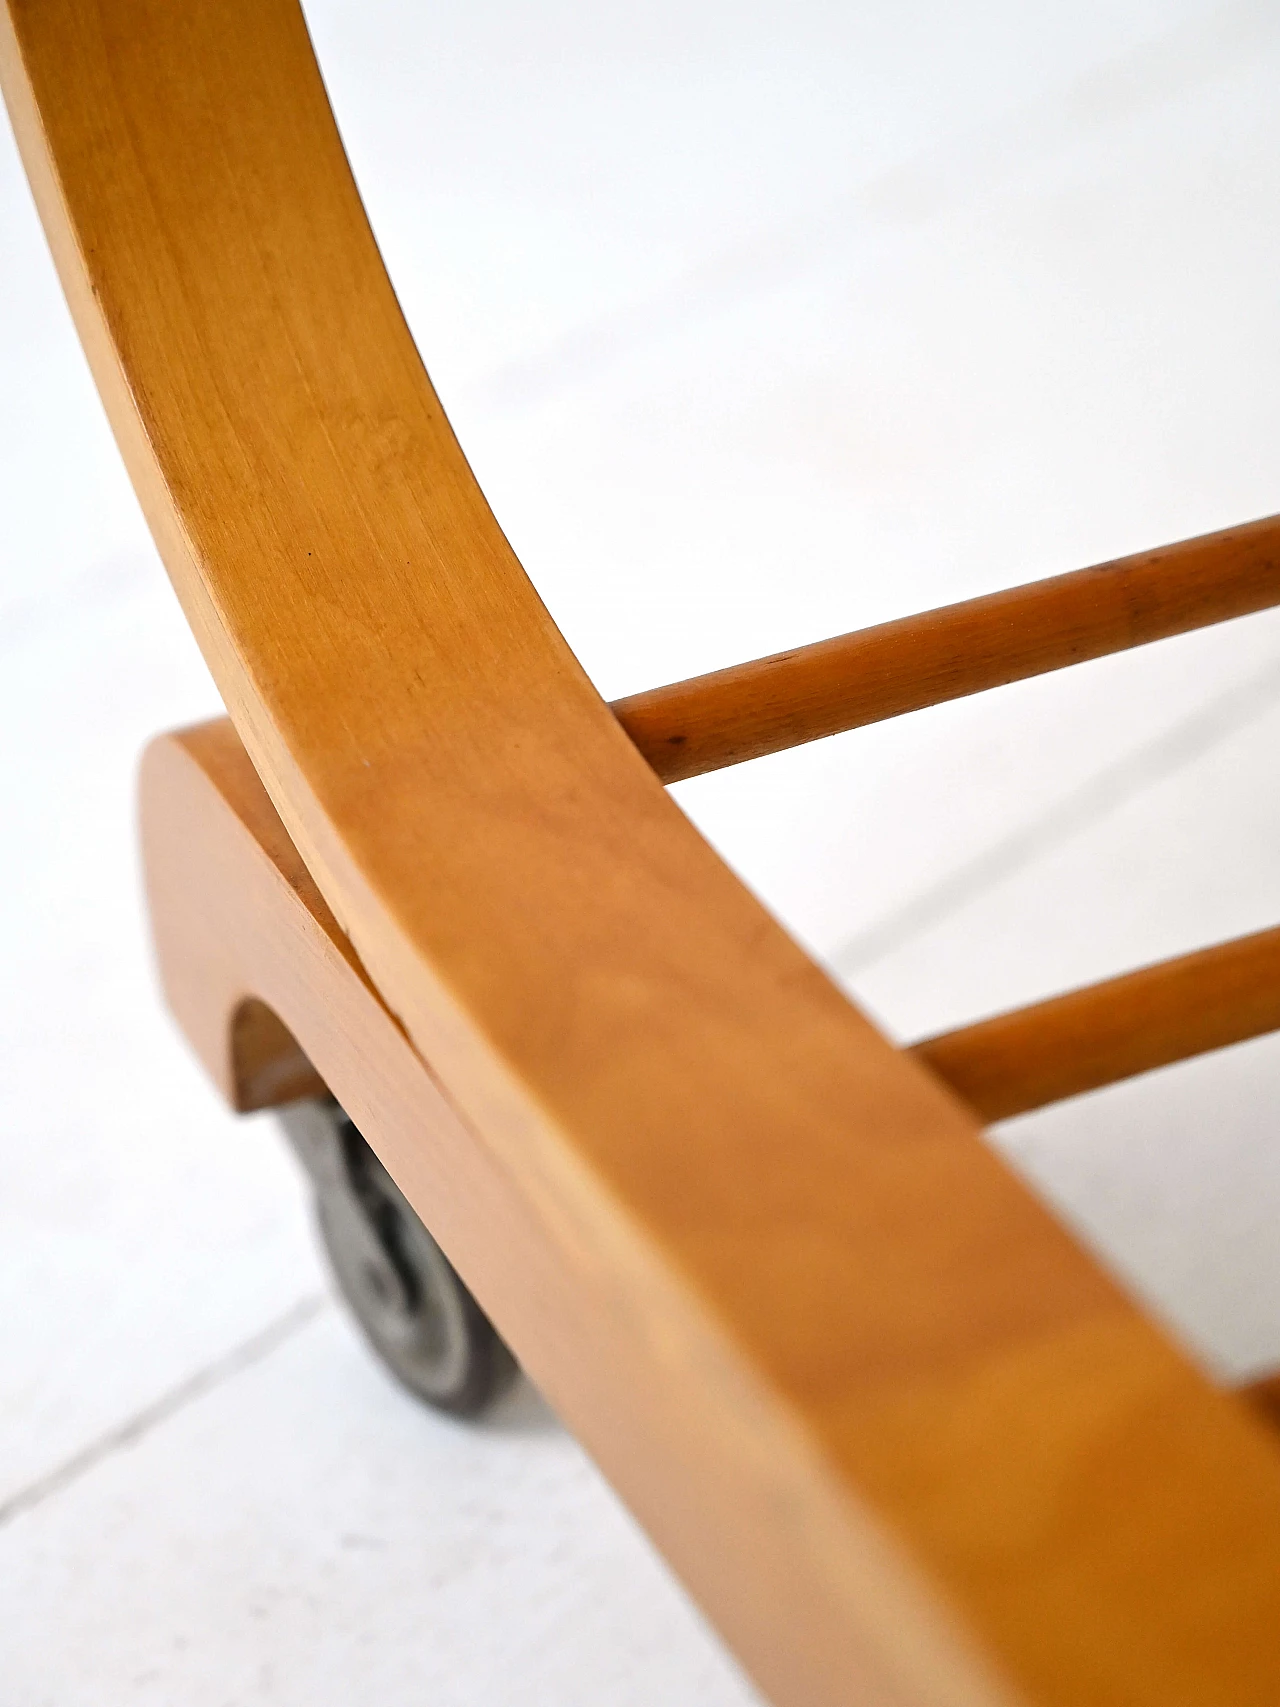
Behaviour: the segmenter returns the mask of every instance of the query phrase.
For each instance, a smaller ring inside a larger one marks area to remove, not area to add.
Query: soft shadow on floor
[[[554,1412],[535,1386],[524,1373],[520,1372],[510,1387],[475,1424],[488,1432],[500,1434],[545,1435],[562,1431],[562,1425]]]

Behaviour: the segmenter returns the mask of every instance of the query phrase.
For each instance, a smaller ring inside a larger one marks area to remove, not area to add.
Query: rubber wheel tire
[[[335,1103],[298,1110],[306,1118],[313,1155],[317,1116],[324,1115],[331,1160],[321,1171],[309,1164],[315,1183],[317,1222],[337,1284],[374,1352],[404,1387],[434,1408],[458,1416],[472,1417],[483,1411],[511,1381],[517,1368],[513,1357],[468,1288],[350,1119]],[[289,1133],[298,1149],[298,1135]]]

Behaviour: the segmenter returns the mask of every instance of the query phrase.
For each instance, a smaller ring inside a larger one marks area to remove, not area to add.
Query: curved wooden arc
[[[1280,1463],[1266,1434],[1221,1401],[986,1149],[970,1112],[866,1023],[744,890],[681,816],[580,670],[498,531],[427,381],[365,222],[299,12],[289,0],[11,0],[0,53],[6,96],[73,312],[160,550],[257,772],[349,943],[350,973],[386,1002],[455,1114],[449,1153],[527,1223],[552,1231],[575,1288],[553,1288],[538,1334],[615,1350],[617,1367],[580,1366],[585,1437],[649,1517],[687,1507],[697,1531],[680,1567],[765,1687],[786,1703],[996,1703],[1271,1707],[1280,1678]],[[579,1342],[572,1292],[610,1331]],[[442,1139],[424,1126],[407,1142],[424,1168]],[[381,1079],[394,1064],[369,1060],[373,1141]],[[485,1234],[522,1255],[513,1220]]]
[[[725,1398],[761,1453],[791,1454],[796,1443],[765,1428],[712,1338],[680,1380],[654,1356],[636,1296],[611,1294],[554,1214],[515,1188],[414,1049],[370,982],[285,831],[229,722],[219,721],[154,741],[141,773],[143,842],[158,962],[168,1000],[189,1040],[229,1103],[245,1110],[330,1088],[350,1112],[538,1383],[729,1633],[742,1639],[733,1615],[745,1604],[756,1607],[755,1638],[782,1623],[795,1646],[814,1639],[814,1611],[795,1573],[794,1541],[759,1461],[748,1469],[722,1451],[720,1400]],[[1035,1433],[1072,1389],[1023,1392],[1029,1434],[1022,1441],[1024,1492],[1032,1497],[1043,1466]],[[942,1459],[972,1451],[973,1415],[951,1408],[933,1415]],[[1176,1586],[1184,1560],[1151,1548],[1152,1598]],[[1003,1547],[1011,1513],[978,1508],[964,1513],[972,1542],[985,1525]],[[1161,1689],[1183,1687],[1190,1702],[1212,1674],[1189,1677],[1172,1671],[1186,1653],[1165,1656]],[[1228,1394],[1201,1412],[1199,1428],[1218,1433],[1225,1415],[1249,1425]],[[1246,1392],[1257,1414],[1274,1424],[1276,1382],[1271,1379]],[[894,1471],[901,1478],[919,1474],[911,1441],[902,1441]],[[1100,1519],[1121,1516],[1123,1485],[1107,1484]],[[1029,1699],[1092,1700],[1077,1677],[1056,1695],[1033,1693]],[[1262,1678],[1272,1676],[1272,1646],[1263,1643],[1247,1656]],[[1228,1571],[1235,1531],[1224,1536],[1215,1569]],[[788,1678],[778,1698],[809,1700]],[[263,1016],[250,1034],[239,1022],[250,1009]],[[987,1699],[1007,1698],[994,1682]]]
[[[869,724],[1273,607],[1280,602],[1280,518],[1273,517],[1100,565],[976,598],[629,696],[611,706],[621,725],[664,782],[681,780]]]
[[[294,1099],[330,1094],[334,1082],[379,1136],[379,1145],[426,1220],[434,1224],[461,1266],[482,1278],[476,1283],[524,1345],[534,1343],[544,1311],[533,1307],[518,1264],[492,1261],[492,1242],[485,1237],[486,1216],[454,1202],[453,1170],[441,1171],[437,1146],[425,1151],[413,1137],[439,1091],[367,980],[291,844],[228,720],[156,739],[143,762],[143,840],[158,966],[167,997],[185,1035],[229,1105],[242,1113],[281,1106]],[[572,1416],[580,1375],[575,1361],[560,1367],[537,1358],[540,1382]],[[1280,1373],[1234,1390],[1280,1427]],[[1279,930],[1225,945],[1228,950],[1263,951],[1271,971]],[[276,1009],[285,1012],[326,1071],[322,1076]],[[387,1086],[402,1078],[400,1103],[386,1101]],[[458,1174],[473,1164],[468,1144],[455,1161]],[[370,1058],[389,1055],[403,1063],[399,1073]],[[190,869],[191,848],[199,848],[202,868]],[[268,990],[275,1007],[245,990]],[[953,1060],[929,1063],[943,1077]],[[946,1082],[963,1095],[962,1074]],[[626,1487],[628,1466],[623,1464],[617,1479]],[[557,1261],[554,1245],[543,1260]]]
[[[959,1096],[984,1123],[1002,1120],[1185,1060],[1280,1030],[1280,931],[1280,926],[1137,969],[1129,973],[922,1040],[908,1051]],[[212,1029],[182,1021],[189,1037],[200,1034],[196,1049],[232,1108],[245,1113],[324,1093],[327,1084],[273,1010],[253,996],[241,996],[231,1008],[219,997]],[[181,736],[164,737],[156,746],[157,755],[176,745],[211,774],[223,777],[226,793],[221,796],[283,872],[282,832],[229,722],[221,720]],[[171,947],[161,957],[169,985],[215,988],[219,981],[191,967],[207,965],[208,951],[191,955],[191,966]],[[172,862],[157,858],[154,869],[164,876],[170,916],[191,908],[190,885],[176,881]],[[338,928],[311,885],[294,878],[291,891],[338,939]],[[163,805],[154,786],[147,793],[148,820],[164,817]],[[184,1016],[189,1002],[173,1003]]]
[[[228,1102],[245,1111],[332,1088],[352,1113],[546,1393],[583,1438],[673,1560],[704,1586],[708,1552],[720,1592],[737,1602],[745,1588],[722,1580],[736,1571],[746,1576],[745,1594],[759,1593],[758,1526],[774,1526],[754,1481],[738,1486],[720,1461],[681,1462],[713,1445],[713,1431],[696,1426],[703,1384],[666,1391],[649,1379],[635,1386],[635,1348],[626,1344],[629,1322],[600,1308],[601,1299],[553,1224],[541,1221],[507,1187],[374,990],[284,830],[229,722],[220,721],[155,741],[145,758],[142,780],[143,841],[159,967],[168,998],[183,1030]],[[1239,1394],[1272,1428],[1280,1424],[1280,1375],[1243,1388]],[[616,1420],[646,1410],[642,1426],[620,1436]],[[689,1472],[696,1499],[678,1485]]]
[[[827,1482],[824,1505],[797,1504],[793,1469],[806,1447],[762,1405],[711,1324],[693,1333],[660,1277],[626,1264],[623,1251],[602,1252],[552,1197],[530,1193],[475,1131],[389,1012],[295,849],[230,723],[219,721],[153,741],[141,767],[141,828],[154,942],[165,995],[187,1038],[229,1104],[245,1111],[328,1088],[346,1108],[558,1413],[583,1441],[729,1638],[781,1701],[834,1703],[859,1673],[859,1700],[1004,1703],[1015,1700],[947,1630],[949,1621],[888,1542],[870,1538],[857,1587],[864,1609],[921,1645],[915,1694],[884,1682],[832,1646],[833,1588],[808,1557],[817,1548],[828,1571],[840,1572],[841,1538],[829,1532],[845,1496],[835,1480]],[[239,1024],[246,1011],[257,1015],[251,1033]]]

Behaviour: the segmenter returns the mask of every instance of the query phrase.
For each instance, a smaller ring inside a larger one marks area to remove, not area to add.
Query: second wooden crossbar
[[[987,1121],[1007,1118],[1166,1065],[1280,1029],[1280,927],[1173,959],[918,1043],[911,1051]]]
[[[619,722],[664,782],[677,781],[851,729],[1280,604],[1280,516],[934,610],[637,694],[612,704]]]

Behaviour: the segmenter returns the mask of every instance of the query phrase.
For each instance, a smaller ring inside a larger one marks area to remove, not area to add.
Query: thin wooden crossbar
[[[1280,516],[1256,522],[905,618],[630,696],[611,706],[623,728],[664,782],[674,782],[868,724],[1261,610],[1280,603]]]
[[[633,1490],[638,1453],[631,1416],[650,1395],[615,1349],[617,1295],[584,1280],[580,1258],[521,1207],[385,1004],[284,829],[231,725],[222,721],[156,741],[142,765],[142,827],[157,954],[167,993],[190,1040],[228,1097],[242,1107],[299,1094],[296,1064],[310,1059],[436,1233],[544,1391],[576,1421],[586,1378],[605,1387],[607,1407],[599,1449],[607,1470],[621,1463]],[[1041,1618],[1061,1598],[1072,1644],[1100,1633],[1086,1665],[1057,1662],[1016,1699],[1043,1707],[1206,1707],[1205,1682],[1236,1666],[1213,1699],[1241,1707],[1272,1707],[1276,1699],[1275,1603],[1233,1588],[1243,1577],[1232,1550],[1249,1542],[1262,1518],[1272,1442],[1242,1415],[1280,1421],[1280,1384],[1271,1379],[1240,1389],[1240,1405],[1227,1405],[1184,1369],[1203,1401],[1184,1421],[1176,1388],[1151,1376],[1149,1359],[1125,1337],[1099,1373],[1115,1332],[1108,1322],[1079,1328],[1068,1371],[1083,1367],[1074,1384],[1035,1336],[1029,1380],[1002,1355],[972,1398],[959,1406],[935,1369],[976,1337],[989,1340],[1008,1294],[988,1292],[935,1325],[937,1305],[877,1252],[875,1261],[829,1283],[825,1313],[803,1346],[811,1379],[824,1380],[829,1364],[829,1328],[850,1289],[883,1299],[899,1321],[926,1318],[927,1339],[907,1340],[906,1397],[884,1401],[874,1440],[892,1467],[918,1411],[935,1441],[923,1497],[937,1510],[952,1462],[967,1494],[958,1517],[943,1505],[943,1549],[971,1557],[984,1534],[972,1484],[992,1412],[1013,1385],[1021,1458],[1009,1446],[1018,1503],[1001,1505],[994,1521],[1000,1560],[1015,1588],[1064,1528],[1069,1548],[1080,1549],[1080,1487],[1096,1506],[1106,1540],[1123,1520],[1133,1482],[1139,1482],[1147,1530],[1119,1530],[1119,1565],[1102,1576],[1101,1603],[1078,1590],[1036,1593],[1029,1606]],[[774,1226],[805,1177],[792,1143],[744,1164],[737,1131],[725,1135],[723,1194],[764,1179],[761,1219]],[[1232,1432],[1255,1452],[1258,1472],[1226,1514],[1187,1481]],[[938,1219],[948,1236],[970,1211],[964,1185],[951,1174],[947,1144],[922,1151],[916,1135],[882,1149],[914,1170],[947,1172],[953,1200]],[[704,1435],[706,1404],[688,1357],[679,1362],[674,1441]],[[1205,1646],[1204,1616],[1179,1588],[1187,1569],[1204,1569],[1210,1612],[1232,1620],[1222,1662]],[[944,1683],[892,1699],[914,1707],[1010,1702],[1006,1689],[962,1693]],[[774,1504],[760,1517],[768,1545],[744,1543],[730,1556],[767,1569],[788,1534]],[[827,1692],[774,1690],[778,1707],[870,1699],[837,1681]],[[996,1270],[1017,1229],[999,1221],[969,1261]],[[1105,1370],[1118,1364],[1128,1408],[1106,1409]],[[1186,1506],[1208,1514],[1192,1548],[1175,1526]],[[1260,1584],[1270,1592],[1277,1579],[1273,1557],[1251,1542]],[[275,1028],[239,1024],[248,991]],[[1144,1619],[1166,1619],[1155,1641],[1127,1609],[1135,1596]],[[859,1145],[858,1132],[833,1131],[834,1158]],[[1058,1468],[1062,1435],[1079,1443],[1069,1471]],[[1117,1688],[1093,1656],[1125,1666]],[[766,1436],[760,1455],[770,1465],[784,1448]],[[883,1387],[897,1371],[881,1358],[873,1376]],[[1192,1441],[1190,1469],[1168,1442]],[[1051,1584],[1056,1589],[1064,1550],[1053,1546]],[[1180,1638],[1194,1613],[1200,1619],[1190,1648]],[[722,1515],[712,1537],[722,1549],[729,1518]],[[753,1440],[761,1440],[756,1412],[747,1412]],[[861,1199],[846,1187],[841,1210]],[[953,1257],[951,1285],[965,1277]],[[1237,1608],[1254,1621],[1241,1633]],[[1143,1645],[1123,1639],[1136,1626]],[[674,1473],[663,1460],[660,1486]],[[740,1505],[751,1493],[733,1484]]]
[[[1280,927],[1167,961],[920,1042],[911,1051],[987,1121],[1006,1118],[1157,1068],[1280,1029]]]
[[[273,1011],[347,1106],[518,1356],[777,1707],[1008,1707],[1273,1707],[1280,1695],[1280,1463],[1275,1441],[1209,1383],[981,1139],[977,1117],[847,1003],[716,856],[627,745],[499,531],[427,378],[379,257],[295,0],[11,0],[0,8],[0,78],[69,300],[142,505],[244,746],[237,758],[167,749],[144,782],[152,898],[175,1007],[201,1017],[217,1065],[247,994]],[[217,778],[238,766],[269,816],[264,854]],[[273,1044],[253,1018],[239,1038],[259,1083]]]

